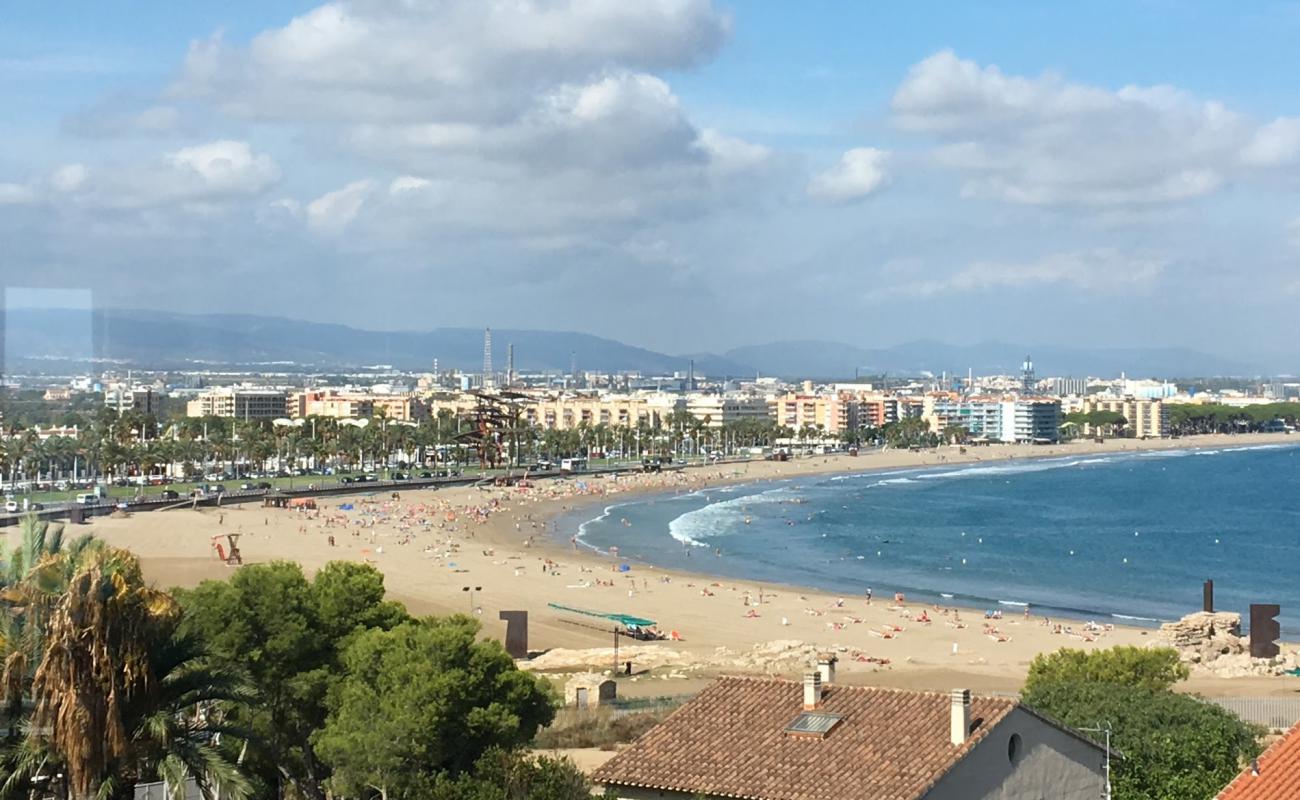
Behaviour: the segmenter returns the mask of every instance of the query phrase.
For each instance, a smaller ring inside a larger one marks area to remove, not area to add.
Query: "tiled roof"
[[[1288,731],[1286,735],[1271,746],[1258,758],[1258,775],[1253,774],[1253,767],[1248,767],[1217,796],[1217,800],[1294,800],[1300,797],[1300,722]]]
[[[974,697],[971,709],[972,733],[961,747],[950,742],[951,701],[949,694],[833,685],[826,687],[820,709],[844,716],[825,738],[786,734],[785,729],[803,710],[803,686],[797,681],[752,678],[722,678],[592,774],[599,783],[757,800],[820,800],[824,798],[867,797],[877,800],[912,800],[921,796],[1019,703],[1015,699]]]

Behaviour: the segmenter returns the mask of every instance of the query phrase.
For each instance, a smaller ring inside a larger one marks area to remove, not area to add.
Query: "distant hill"
[[[229,314],[186,314],[141,310],[18,309],[7,313],[5,351],[9,358],[28,362],[32,359],[115,360],[153,368],[192,369],[203,364],[232,367],[283,362],[314,370],[385,364],[408,370],[429,369],[436,357],[441,367],[474,371],[482,368],[483,330],[447,327],[421,332],[386,332],[261,316]],[[611,372],[632,371],[659,375],[686,371],[693,359],[697,373],[714,377],[766,375],[784,377],[849,378],[856,374],[965,373],[968,368],[983,374],[1017,372],[1026,353],[1032,355],[1039,375],[1116,376],[1122,371],[1134,376],[1205,376],[1262,374],[1259,366],[1181,348],[1092,349],[1022,345],[992,342],[958,346],[923,340],[885,348],[867,348],[833,341],[790,341],[742,347],[719,354],[670,355],[588,334],[572,332],[502,329],[493,331],[495,367],[505,369],[507,344],[514,344],[516,370],[568,372],[574,357],[580,369]]]
[[[19,309],[7,313],[8,357],[120,360],[158,368],[194,368],[196,361],[219,365],[245,365],[287,362],[306,367],[331,368],[386,364],[405,369],[431,369],[435,357],[443,368],[481,370],[483,358],[483,330],[446,327],[424,332],[379,332],[343,326],[250,315],[220,314],[194,315],[142,310]],[[583,333],[502,329],[493,331],[494,367],[505,369],[508,344],[514,344],[516,370],[568,372],[575,357],[580,369],[668,374],[689,369],[689,358],[668,355]],[[711,366],[740,375],[750,369],[715,356]]]

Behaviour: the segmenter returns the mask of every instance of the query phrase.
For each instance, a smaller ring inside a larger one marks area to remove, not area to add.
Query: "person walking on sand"
[[[865,592],[867,605],[871,605],[872,599],[872,588],[868,587]]]

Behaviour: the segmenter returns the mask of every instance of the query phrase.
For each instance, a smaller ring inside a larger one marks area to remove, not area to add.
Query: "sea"
[[[861,596],[869,589],[877,599],[903,591],[907,598],[1019,614],[1027,603],[1033,614],[1150,626],[1201,609],[1203,581],[1214,580],[1216,610],[1240,611],[1246,628],[1250,603],[1277,603],[1284,638],[1300,639],[1300,446],[1285,444],[1038,458],[749,482],[688,492],[649,495],[575,514],[560,522],[557,532],[636,570],[653,565],[736,579],[761,580]]]

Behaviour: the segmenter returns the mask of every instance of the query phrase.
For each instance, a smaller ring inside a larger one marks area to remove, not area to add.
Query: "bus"
[[[563,458],[560,463],[560,469],[561,473],[568,473],[581,472],[587,469],[587,458]]]

